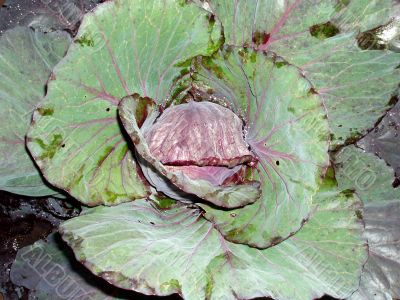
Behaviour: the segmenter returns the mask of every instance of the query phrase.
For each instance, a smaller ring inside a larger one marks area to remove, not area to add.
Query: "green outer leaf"
[[[90,210],[85,214],[64,223],[61,227],[63,237],[73,249],[77,257],[93,272],[117,286],[138,291],[146,294],[167,295],[177,292],[186,299],[248,299],[256,297],[270,296],[276,299],[291,299],[302,300],[318,298],[326,293],[339,298],[347,297],[357,288],[362,265],[366,257],[366,249],[361,236],[362,227],[355,213],[358,203],[354,198],[327,187],[315,200],[317,204],[315,214],[299,233],[278,245],[265,250],[260,250],[243,245],[226,242],[212,224],[200,217],[200,212],[176,205],[166,210],[159,209],[152,201],[141,200],[112,207],[98,207]]]
[[[333,135],[333,144],[342,144],[348,139],[364,134],[389,107],[388,103],[399,82],[400,70],[395,70],[399,63],[400,54],[378,51],[362,51],[357,46],[355,37],[357,33],[389,22],[389,17],[399,10],[399,5],[390,0],[352,0],[348,1],[338,0],[321,1],[317,0],[292,0],[283,2],[270,0],[250,1],[228,1],[211,1],[213,9],[224,26],[226,42],[233,45],[251,45],[263,50],[271,50],[291,63],[299,67],[321,95],[325,103]],[[320,40],[312,36],[309,29],[312,25],[323,24],[331,21],[341,29],[342,35],[329,39]],[[256,41],[264,38],[264,41]]]
[[[44,107],[53,109],[53,115],[41,116],[38,111],[34,115],[34,122],[28,135],[28,148],[47,179],[54,185],[67,191],[79,200],[89,205],[103,204],[112,205],[143,197],[147,194],[147,188],[137,174],[137,166],[125,141],[117,121],[116,110],[120,98],[135,92],[161,102],[170,96],[170,87],[174,79],[179,76],[182,68],[177,66],[192,57],[200,54],[205,55],[212,53],[219,44],[220,32],[220,25],[213,22],[210,26],[209,13],[193,5],[187,5],[177,0],[152,1],[140,0],[135,1],[117,0],[99,5],[94,12],[87,15],[84,19],[77,36],[67,55],[54,71],[54,79],[50,82]]]
[[[261,248],[266,248],[281,241],[301,228],[302,224],[309,216],[313,196],[319,188],[321,169],[328,165],[328,129],[321,100],[312,91],[312,87],[308,81],[303,78],[299,70],[283,61],[277,61],[261,52],[254,52],[236,48],[227,48],[211,58],[198,59],[194,66],[194,83],[208,90],[215,91],[215,96],[228,103],[236,113],[242,115],[247,125],[246,140],[259,160],[258,168],[262,191],[261,199],[253,204],[237,210],[223,211],[201,204],[206,213],[205,217],[213,222],[228,240]]]
[[[347,146],[335,155],[335,165],[336,177],[340,188],[343,189],[354,190],[364,203],[383,202],[381,203],[394,200],[400,200],[400,188],[394,189],[392,185],[394,179],[394,172],[392,168],[386,165],[386,163],[375,155],[364,151],[354,146]]]
[[[400,6],[397,0],[393,0],[340,0],[338,1],[344,3],[348,2],[348,4],[343,4],[342,9],[338,9],[338,14],[334,17],[334,21],[341,30],[350,31],[356,30],[359,31],[364,31],[372,29],[388,22],[392,16],[398,16]]]
[[[25,148],[25,135],[28,129],[32,112],[44,96],[45,85],[55,64],[63,57],[70,42],[69,34],[62,32],[54,32],[46,34],[23,27],[17,27],[5,32],[0,39],[0,100],[1,104],[0,119],[0,125],[1,129],[0,138],[0,189],[18,194],[30,196],[44,196],[58,193],[49,187],[44,181]]]
[[[374,153],[394,169],[398,177],[400,177],[400,138],[399,134],[400,124],[400,100],[385,116],[374,129],[357,142],[357,146],[370,153]]]
[[[365,266],[362,274],[360,287],[358,291],[349,298],[352,300],[391,300],[400,298],[400,287],[399,283],[400,273],[400,199],[394,201],[369,203],[364,207],[363,216],[365,226],[364,237],[368,239],[369,251],[369,258]]]
[[[138,126],[139,120],[136,119],[139,114],[145,100],[136,95],[123,98],[119,105],[119,115],[122,123],[126,131],[135,145],[135,148],[140,157],[147,162],[142,164],[142,168],[148,168],[147,164],[154,169],[155,176],[164,180],[168,180],[171,185],[174,185],[184,192],[197,196],[217,206],[227,208],[237,208],[248,204],[253,203],[259,199],[261,194],[259,182],[252,182],[228,186],[215,186],[208,181],[199,179],[193,180],[183,172],[179,170],[174,171],[165,167],[161,162],[153,156],[144,137],[142,132]],[[155,120],[159,113],[154,106],[152,110],[148,112],[149,116],[148,120]],[[182,199],[178,195],[177,200],[187,200],[184,194]],[[189,197],[192,195],[186,195]]]
[[[262,49],[267,49],[270,43],[275,41],[291,39],[302,33],[307,32],[310,26],[321,23],[327,22],[335,13],[335,9],[337,4],[337,0],[290,0],[286,1],[266,0],[253,1],[239,0],[235,1],[225,0],[210,0],[212,8],[224,26],[224,33],[227,44],[232,45],[241,46],[248,45],[257,47],[261,46]]]
[[[359,212],[365,223],[364,236],[369,245],[369,258],[362,273],[360,289],[349,299],[354,300],[389,300],[400,297],[400,290],[398,285],[400,257],[399,227],[400,223],[400,189],[391,187],[394,180],[394,170],[375,155],[353,146],[347,146],[335,155],[336,177],[340,188],[355,191],[364,203],[364,210]]]
[[[364,203],[364,209],[362,213],[365,224],[364,237],[368,240],[369,250],[369,258],[362,273],[360,289],[349,299],[354,300],[362,299],[369,300],[387,300],[400,297],[400,290],[398,285],[400,257],[399,233],[400,215],[400,189],[391,187],[394,180],[394,171],[384,161],[373,154],[353,146],[349,146],[342,149],[335,157],[336,169],[336,177],[341,188],[355,191]]]
[[[25,287],[29,289],[29,299],[47,300],[82,299],[100,300],[109,299],[126,299],[124,298],[116,297],[105,283],[94,280],[92,274],[88,274],[86,269],[78,267],[72,252],[64,246],[58,234],[52,234],[47,238],[47,242],[40,240],[29,246],[23,248],[19,250],[11,269],[10,275],[12,282],[16,285]]]
[[[308,46],[308,37],[301,37],[293,44],[289,46],[290,42],[272,45],[271,49],[301,69],[303,73],[312,83],[324,101],[328,114],[334,144],[342,144],[348,139],[361,136],[366,133],[368,129],[373,127],[376,121],[390,108],[389,101],[398,88],[400,71],[397,67],[400,60],[400,53],[393,53],[389,51],[365,51],[358,48],[355,38],[355,34],[342,34],[326,40],[313,46]]]
[[[7,0],[7,2],[2,1],[1,3],[6,3],[4,9],[0,9],[0,35],[6,30],[18,26],[26,26],[44,32],[50,32],[56,30],[68,30],[72,32],[78,27],[83,15],[95,7],[102,0],[49,0],[43,1],[21,0],[17,2]]]

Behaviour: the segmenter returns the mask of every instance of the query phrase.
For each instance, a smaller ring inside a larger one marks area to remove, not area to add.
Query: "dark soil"
[[[14,286],[11,282],[9,278],[10,269],[18,250],[23,247],[32,244],[37,240],[44,238],[59,224],[60,220],[55,217],[44,209],[47,207],[47,200],[43,198],[35,199],[15,195],[0,191],[0,284],[0,291],[5,299],[24,299],[28,292],[23,288]]]
[[[63,221],[77,215],[80,209],[75,201],[67,200],[59,200],[52,198],[32,198],[15,195],[0,190],[0,300],[29,299],[29,290],[23,287],[15,286],[10,279],[10,269],[18,250],[24,247],[32,244],[39,239],[44,239],[51,233],[57,230],[58,225]],[[71,263],[75,269],[90,282],[110,295],[117,295],[122,299],[130,299],[147,300],[154,299],[175,300],[182,299],[178,296],[164,297],[150,297],[116,288],[106,282],[102,279],[95,276],[82,265],[73,258],[72,251],[60,240],[60,247],[65,247],[66,252],[71,259]],[[63,203],[69,203],[69,206],[63,206]]]

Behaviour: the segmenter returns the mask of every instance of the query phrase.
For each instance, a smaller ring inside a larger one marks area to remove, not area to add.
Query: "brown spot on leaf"
[[[400,185],[400,178],[395,178],[394,182],[392,184],[393,188],[398,188]]]
[[[319,94],[318,93],[318,91],[314,88],[309,88],[311,89],[307,92],[311,95]]]
[[[264,31],[264,32],[257,31],[253,33],[252,40],[255,45],[259,46],[265,44],[269,41],[270,37],[270,34]]]
[[[363,215],[361,210],[356,210],[355,213],[356,217],[360,220],[364,219],[363,218]]]
[[[149,109],[155,105],[155,103],[151,98],[147,97],[138,97],[137,99],[138,103],[135,112],[134,111],[136,121],[139,128],[141,128],[141,127],[147,118],[148,115],[151,109]]]
[[[283,240],[283,238],[279,236],[275,237],[270,240],[270,244],[272,245],[276,245],[282,242]]]
[[[393,106],[396,105],[399,100],[400,99],[396,96],[392,96],[394,97],[391,97],[388,103],[389,106]]]
[[[38,107],[40,108],[37,108],[38,113],[42,116],[50,116],[54,114],[54,109],[50,107],[51,108]]]
[[[310,27],[310,34],[315,37],[321,40],[332,37],[340,33],[340,29],[330,22],[326,22],[328,23],[318,24],[314,25]]]

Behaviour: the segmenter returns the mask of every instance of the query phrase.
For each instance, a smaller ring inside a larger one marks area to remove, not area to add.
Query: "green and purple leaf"
[[[350,193],[354,191],[364,203],[364,208],[357,213],[363,218],[365,225],[364,238],[368,241],[369,249],[369,258],[362,273],[360,289],[349,299],[354,300],[389,300],[398,298],[400,294],[399,280],[400,250],[399,230],[400,220],[400,189],[393,187],[394,175],[393,169],[375,155],[353,146],[349,146],[342,149],[335,157],[337,179],[340,188],[345,189]]]
[[[250,1],[240,0],[236,1],[222,0],[210,0],[212,10],[221,21],[224,26],[224,32],[227,45],[244,46],[249,46],[263,50],[267,50],[274,43],[291,40],[305,33],[309,33],[309,28],[313,25],[327,22],[335,13],[338,1],[334,0],[321,1],[319,0],[298,0],[276,1],[270,0]]]
[[[206,57],[197,59],[193,66],[194,85],[211,92],[216,97],[229,104],[232,110],[243,117],[246,125],[246,141],[259,161],[257,166],[258,172],[258,179],[261,183],[262,192],[261,199],[253,204],[238,210],[222,211],[206,205],[201,205],[206,212],[205,217],[214,223],[227,239],[234,242],[245,243],[262,249],[280,242],[300,229],[309,216],[313,197],[319,187],[323,170],[328,164],[328,148],[329,142],[327,122],[322,104],[318,96],[313,93],[313,87],[302,75],[297,68],[278,58],[259,52],[238,48],[227,48],[210,58]]]
[[[395,0],[349,0],[351,1],[343,0],[338,0],[337,13],[333,18],[334,22],[341,30],[348,31],[361,31],[361,32],[373,29],[382,25],[386,25],[392,17],[396,17],[399,16],[400,10],[400,3]]]
[[[400,8],[399,4],[389,0],[382,1],[357,0],[343,1],[331,0],[327,1],[309,0],[272,1],[268,0],[254,1],[231,1],[210,1],[213,10],[224,26],[224,32],[227,44],[240,46],[247,45],[266,51],[272,51],[290,63],[296,65],[311,83],[324,102],[333,136],[333,144],[342,144],[348,139],[361,136],[373,127],[375,121],[382,116],[390,107],[389,101],[397,89],[400,70],[396,69],[399,63],[400,55],[385,51],[364,51],[358,47],[358,33],[382,25],[386,25]]]
[[[333,144],[343,144],[361,136],[374,126],[376,121],[392,106],[391,99],[397,92],[400,74],[400,70],[396,69],[400,60],[400,53],[396,53],[386,50],[362,50],[358,47],[355,33],[350,33],[336,36],[325,40],[312,47],[299,47],[295,45],[291,48],[287,45],[279,45],[272,49],[300,68],[301,72],[311,81],[323,101],[328,113],[328,118],[333,137]]]
[[[364,203],[383,202],[396,200],[400,201],[400,189],[392,187],[395,180],[394,170],[386,164],[384,160],[380,159],[375,155],[352,145],[344,148],[336,154],[334,159],[335,165],[336,177],[338,182],[339,188],[355,191]]]
[[[65,245],[58,234],[52,234],[47,237],[47,241],[40,240],[29,246],[23,248],[18,251],[16,258],[11,268],[10,275],[13,284],[29,289],[29,299],[47,300],[82,299],[102,300],[109,299],[131,299],[136,296],[134,293],[128,293],[110,285],[103,280],[93,275],[78,262],[71,251]]]
[[[177,293],[186,299],[251,299],[257,297],[272,297],[276,299],[287,299],[310,300],[328,294],[338,298],[347,298],[358,286],[362,265],[366,258],[366,249],[361,236],[362,226],[356,214],[360,204],[355,198],[341,193],[329,186],[325,186],[322,192],[316,196],[313,217],[299,233],[278,245],[268,249],[262,250],[225,241],[213,224],[203,219],[199,210],[188,208],[181,204],[162,205],[151,200],[141,200],[112,207],[97,207],[74,219],[65,222],[61,227],[63,238],[73,249],[77,258],[95,274],[104,278],[116,286],[150,295],[168,295]]]
[[[166,109],[144,135],[149,148],[150,152],[165,165],[178,166],[196,165],[200,167],[207,166],[225,166],[231,168],[239,164],[248,163],[253,160],[253,156],[244,140],[243,125],[243,121],[229,109],[220,105],[208,101],[200,102],[191,101],[188,103],[170,107]]]
[[[40,114],[51,114],[51,108],[45,109],[40,107],[40,103],[44,96],[45,86],[53,67],[59,62],[64,55],[70,43],[70,38],[67,33],[58,31],[46,34],[24,27],[16,27],[5,32],[0,38],[0,100],[1,104],[0,119],[1,132],[0,137],[0,189],[19,194],[31,196],[45,196],[59,193],[45,183],[25,147],[25,135],[29,127],[33,110],[37,107]]]
[[[42,116],[39,111],[35,112],[32,126],[28,134],[28,148],[46,178],[54,185],[68,192],[83,203],[93,206],[99,204],[113,205],[143,197],[148,194],[148,188],[139,175],[138,167],[124,138],[117,120],[117,106],[121,98],[136,93],[150,97],[160,103],[166,101],[173,92],[171,88],[173,81],[180,76],[184,69],[181,65],[193,56],[210,54],[218,47],[220,36],[220,24],[211,21],[209,13],[193,5],[182,5],[181,1],[169,0],[153,2],[142,0],[135,1],[117,0],[99,5],[94,12],[85,16],[74,43],[61,63],[55,68],[43,108],[52,110],[54,114]]]
[[[400,197],[398,200],[380,203],[378,199],[375,203],[370,203],[365,206],[363,212],[363,218],[365,225],[364,237],[368,240],[369,250],[369,259],[364,267],[361,279],[360,287],[357,292],[348,299],[353,300],[391,300],[400,298],[400,284],[399,286],[400,270]]]
[[[400,145],[400,102],[398,102],[386,115],[377,126],[359,141],[358,141],[357,145],[364,150],[375,154],[382,159],[395,170],[397,176],[400,176],[400,151],[399,153]]]
[[[85,14],[103,0],[48,0],[44,1],[28,0],[11,1],[7,0],[5,4],[4,1],[0,1],[0,3],[4,3],[4,7],[0,10],[0,35],[8,29],[18,26],[26,26],[44,32],[51,32],[55,30],[62,30],[75,31],[79,25],[81,20]]]

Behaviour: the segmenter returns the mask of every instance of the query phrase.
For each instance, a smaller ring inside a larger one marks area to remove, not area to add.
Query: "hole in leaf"
[[[314,88],[310,88],[310,90],[308,92],[309,95],[313,95],[318,94],[318,91]]]
[[[395,178],[394,182],[392,184],[393,188],[398,188],[400,185],[400,178]]]
[[[258,46],[265,44],[269,41],[270,35],[269,33],[257,31],[253,33],[252,40],[253,43]]]
[[[110,108],[107,108],[106,111],[109,112],[110,110]]]
[[[280,163],[279,161],[280,160],[276,161],[276,165],[278,165],[279,167]]]
[[[216,19],[214,14],[209,14],[211,15],[207,15],[206,18],[208,19],[209,25],[209,30],[212,30],[213,26],[215,25]]]
[[[400,47],[399,43],[399,39],[400,31],[398,26],[400,22],[396,19],[392,17],[392,20],[386,24],[364,32],[360,33],[357,37],[358,45],[361,49],[366,50],[384,50],[389,49],[395,52],[399,52]]]
[[[67,145],[64,144],[62,144],[61,147],[63,148]]]
[[[399,100],[400,99],[396,96],[395,96],[391,97],[391,98],[388,103],[389,106],[393,106],[396,105]]]
[[[339,28],[330,22],[314,25],[310,27],[310,34],[315,37],[321,40],[332,37],[336,35],[340,32]]]
[[[387,49],[387,45],[379,38],[373,30],[365,32],[358,34],[357,39],[358,47],[363,50],[383,50]]]
[[[231,213],[230,216],[232,217],[236,217],[238,215],[235,213]]]

